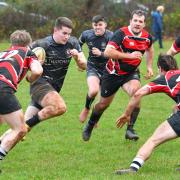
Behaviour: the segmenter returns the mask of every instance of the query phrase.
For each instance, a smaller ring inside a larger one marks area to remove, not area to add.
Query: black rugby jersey
[[[98,56],[100,57],[95,56],[92,52],[92,48],[94,47],[98,48],[101,52],[105,52],[104,51],[108,42],[111,38],[113,34],[113,32],[106,30],[104,34],[101,36],[97,36],[94,31],[95,30],[91,29],[89,30],[83,31],[81,35],[80,34],[79,42],[81,46],[85,43],[87,44],[89,50],[89,54],[88,61],[94,63],[94,64],[103,63],[107,62],[108,59],[103,56]]]
[[[147,49],[151,47],[152,43],[152,37],[147,31],[143,30],[142,31],[140,35],[141,36],[134,36],[130,30],[129,31],[129,27],[125,27],[121,28],[115,32],[111,40],[109,41],[108,45],[112,45],[114,48],[120,52],[129,53],[133,53],[131,52],[137,51],[141,52],[143,54]],[[121,75],[125,75],[131,73],[135,71],[141,62],[141,60],[139,59],[131,59],[126,58],[119,60],[113,59],[109,59],[106,66],[107,71],[111,74]]]
[[[33,52],[29,49],[25,47],[15,46],[13,46],[7,50],[0,53],[0,81],[2,81],[6,83],[9,86],[16,90],[17,88],[18,83],[22,80],[25,75],[30,67],[31,63],[35,60],[37,60],[37,58]]]
[[[62,87],[68,68],[72,57],[70,53],[69,54],[69,50],[73,49],[77,49],[79,53],[80,51],[81,53],[81,48],[79,44],[77,39],[74,37],[70,37],[67,43],[63,45],[64,44],[57,44],[54,40],[52,36],[49,36],[42,39],[36,41],[32,43],[32,48],[39,47],[41,47],[45,49],[46,54],[46,58],[44,64],[42,65],[43,67],[43,72],[42,77],[46,79],[53,87],[55,90],[59,92],[61,87]]]
[[[176,52],[180,52],[180,36],[174,41],[173,46],[176,51]]]
[[[150,93],[156,93],[163,92],[165,93],[173,99],[177,104],[180,110],[180,70],[170,70],[164,75],[159,76],[159,77],[151,82],[147,85],[149,87],[150,91]]]

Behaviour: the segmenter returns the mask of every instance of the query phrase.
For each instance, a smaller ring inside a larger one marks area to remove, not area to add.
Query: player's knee
[[[56,115],[60,115],[64,114],[67,110],[67,108],[65,104],[61,104],[57,106],[56,109]]]
[[[94,89],[95,90],[91,90],[89,93],[90,97],[96,97],[97,93],[98,95],[98,90]]]
[[[109,104],[103,103],[97,103],[99,104],[95,105],[95,108],[99,110],[99,111],[103,111],[108,108]]]
[[[26,135],[28,131],[27,127],[25,125],[21,126],[21,127],[18,132],[18,138],[20,139]]]
[[[151,144],[153,148],[154,148],[160,144],[160,139],[155,138],[151,138]]]

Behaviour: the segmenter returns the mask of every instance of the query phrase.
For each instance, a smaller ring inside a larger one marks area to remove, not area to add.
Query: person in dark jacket
[[[162,48],[163,48],[162,38],[163,24],[163,15],[162,15],[164,11],[164,6],[158,6],[156,11],[152,11],[151,15],[152,17],[152,29],[154,36],[153,42],[154,40],[154,43],[157,39],[159,42],[159,47]]]

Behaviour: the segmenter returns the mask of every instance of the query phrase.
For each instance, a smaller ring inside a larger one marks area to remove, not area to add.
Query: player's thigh
[[[6,114],[1,115],[1,117],[4,121],[5,122],[9,125],[11,129],[17,130],[21,128],[23,127],[21,126],[25,126],[24,119],[23,111],[20,109],[21,110],[17,110],[17,111]]]
[[[51,91],[47,93],[43,98],[40,103],[41,106],[44,107],[51,105],[60,107],[61,106],[65,106],[65,103],[62,97],[55,91]]]
[[[161,144],[162,143],[171,139],[173,139],[177,137],[177,135],[168,122],[169,121],[166,121],[161,124],[159,126],[155,131],[151,137],[150,139],[157,145]]]
[[[141,85],[139,80],[133,79],[129,81],[124,84],[123,84],[122,88],[130,97],[133,96],[134,93],[139,89],[140,89]]]
[[[92,76],[88,76],[87,78],[87,82],[89,90],[92,91],[94,90],[99,91],[100,85],[100,80],[97,76],[93,75]]]

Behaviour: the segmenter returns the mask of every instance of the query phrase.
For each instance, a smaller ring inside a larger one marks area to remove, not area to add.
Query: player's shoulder
[[[124,27],[116,29],[114,33],[112,34],[115,36],[125,36],[127,29],[126,27]]]
[[[152,39],[152,36],[147,30],[143,29],[142,32],[142,37],[143,37],[147,38]]]
[[[90,29],[86,30],[82,32],[82,36],[86,37],[86,38],[90,37],[95,36],[94,30],[93,29]]]
[[[33,48],[37,47],[41,47],[45,49],[45,50],[53,43],[53,39],[52,36],[47,36],[47,37],[40,39],[34,41],[31,46]]]
[[[75,44],[79,44],[79,43],[78,39],[74,36],[70,36],[70,37],[67,43],[74,45]]]
[[[106,30],[106,34],[110,36],[114,35],[113,34],[113,32],[107,29]]]

